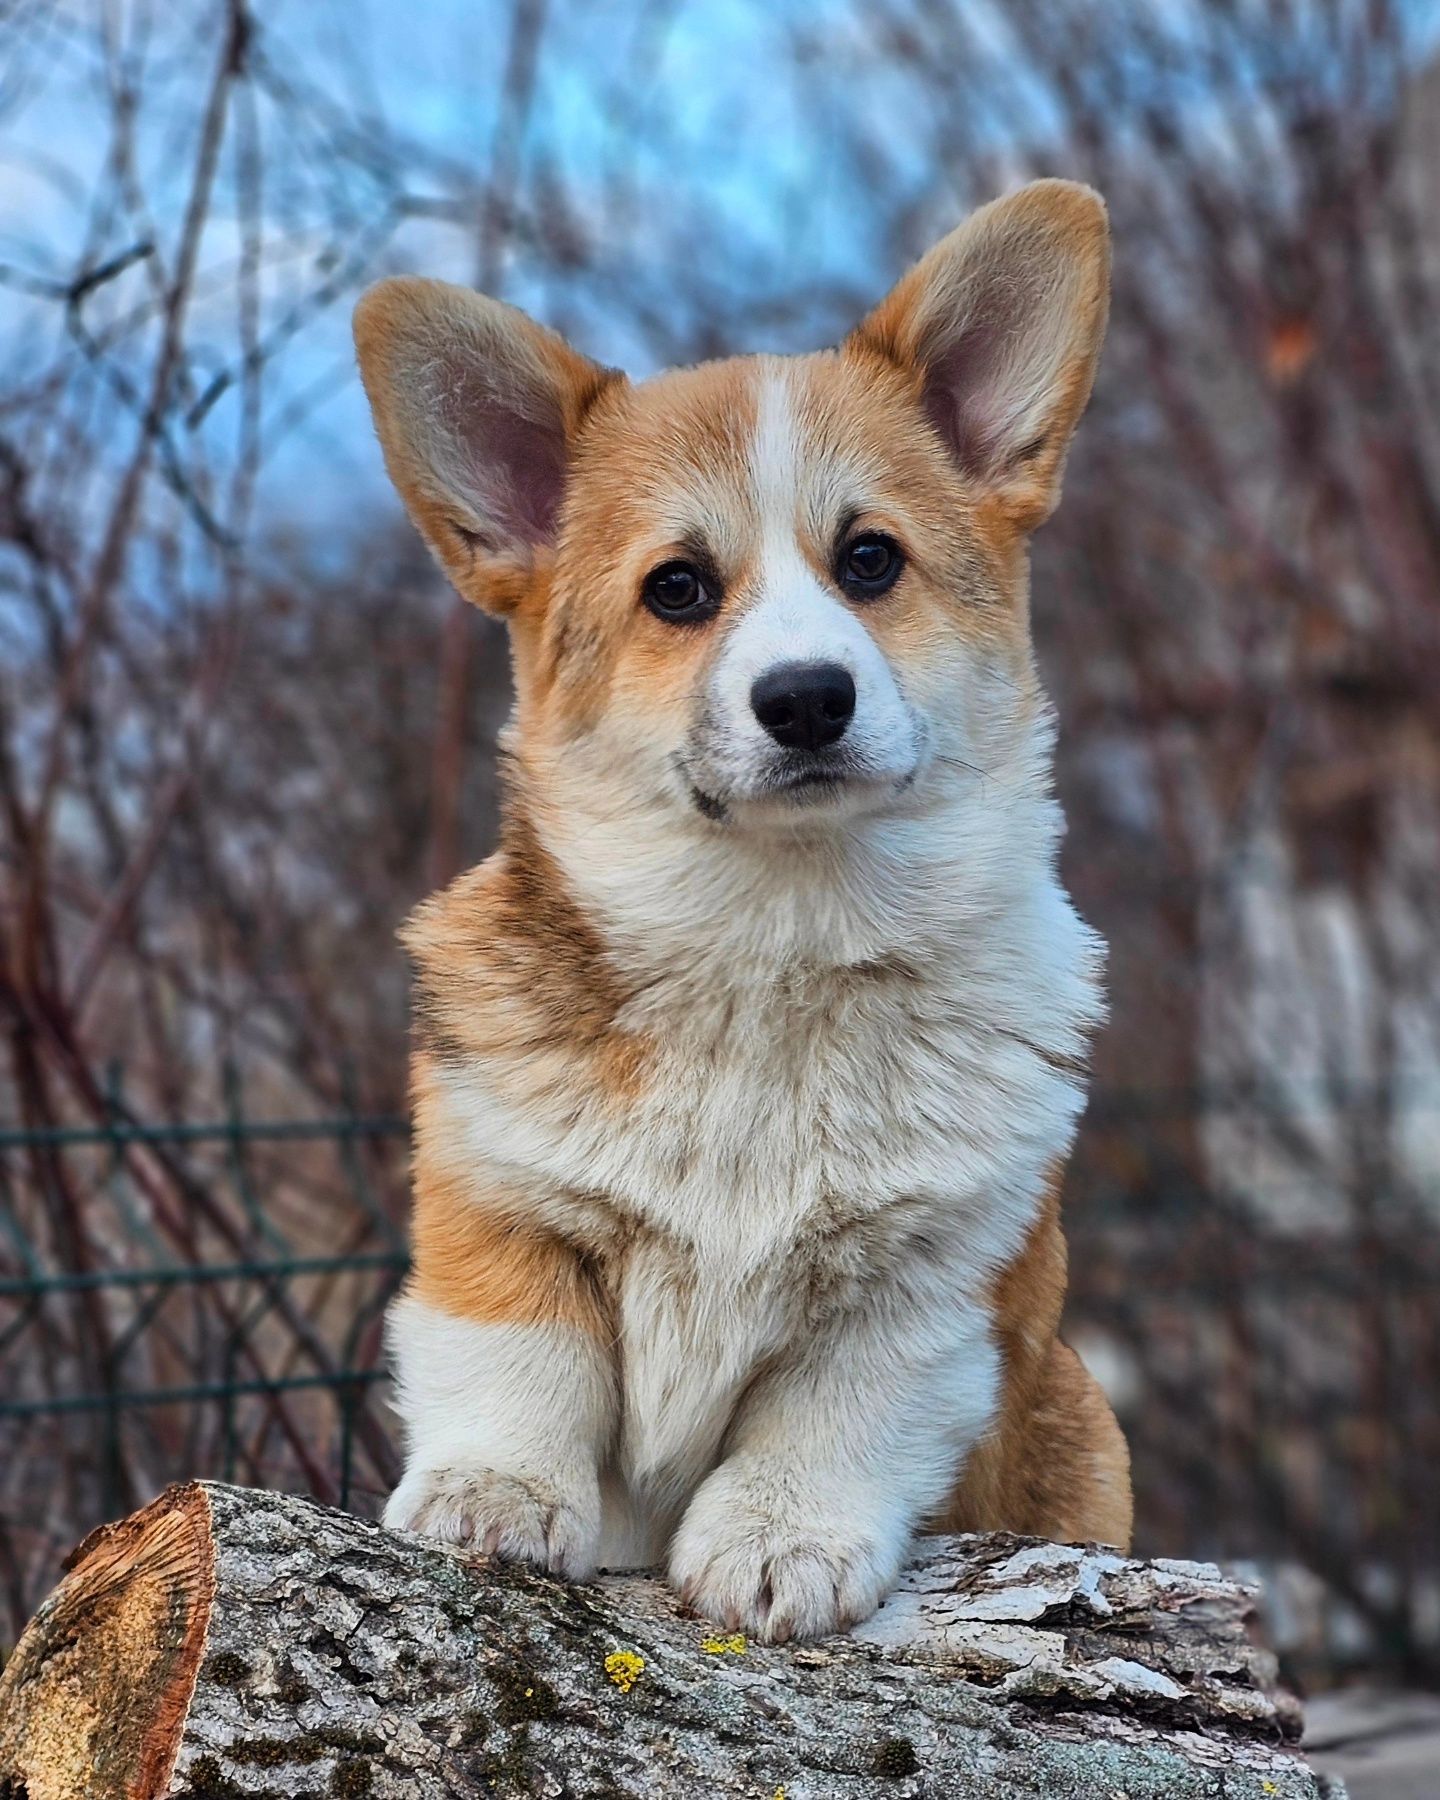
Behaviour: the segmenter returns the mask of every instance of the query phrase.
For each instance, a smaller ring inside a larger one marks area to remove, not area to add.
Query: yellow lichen
[[[704,1639],[700,1648],[706,1653],[714,1655],[730,1654],[741,1655],[746,1653],[747,1641],[744,1635],[738,1633],[725,1637],[711,1636]]]
[[[610,1653],[605,1659],[604,1667],[607,1674],[623,1694],[628,1694],[638,1679],[645,1666],[642,1658],[633,1651],[621,1650]]]

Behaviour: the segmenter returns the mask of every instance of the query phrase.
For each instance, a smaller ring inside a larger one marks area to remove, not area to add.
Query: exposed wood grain
[[[204,1648],[214,1592],[214,1560],[209,1504],[205,1488],[195,1484],[170,1490],[150,1506],[89,1536],[71,1558],[71,1572],[36,1614],[0,1679],[0,1795],[28,1800],[63,1800],[75,1794],[98,1800],[142,1800],[164,1792],[183,1736]]]

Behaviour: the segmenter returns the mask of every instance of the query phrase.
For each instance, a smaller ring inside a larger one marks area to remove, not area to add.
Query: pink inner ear
[[[1009,334],[1006,324],[993,316],[970,323],[957,338],[928,360],[923,398],[926,411],[964,472],[976,478],[993,471],[1000,453],[1004,416],[998,380],[1003,363],[1005,340]]]
[[[488,528],[481,534],[495,551],[519,543],[545,542],[553,538],[565,484],[566,440],[560,410],[548,396],[529,394],[513,398],[496,393],[484,369],[475,369],[451,385],[443,397],[441,415],[461,454],[463,490]],[[551,417],[534,417],[521,409],[521,401],[532,403],[537,414],[549,413]]]
[[[492,510],[503,533],[533,542],[553,539],[565,483],[565,438],[560,420],[549,426],[498,407],[490,411],[478,428],[473,451],[478,474],[488,467],[496,484]]]

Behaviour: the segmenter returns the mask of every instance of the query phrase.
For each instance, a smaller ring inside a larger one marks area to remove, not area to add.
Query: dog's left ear
[[[979,210],[923,257],[857,329],[850,340],[915,373],[924,408],[966,476],[999,503],[1017,528],[1027,532],[1042,523],[1056,505],[1067,445],[1091,389],[1107,315],[1109,283],[1109,238],[1105,205],[1093,190],[1075,183],[1044,179]]]

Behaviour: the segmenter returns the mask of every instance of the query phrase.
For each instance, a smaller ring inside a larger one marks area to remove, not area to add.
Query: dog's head
[[[391,475],[419,529],[462,595],[510,620],[518,694],[515,746],[530,782],[623,813],[625,795],[719,833],[791,828],[828,833],[1000,759],[1037,714],[1029,644],[1025,540],[1055,505],[1067,444],[1089,392],[1107,310],[1108,244],[1103,205],[1088,188],[1047,180],[979,211],[919,263],[837,350],[793,358],[755,356],[668,373],[635,385],[589,361],[514,309],[456,286],[409,278],[382,282],[363,297],[355,319],[361,368]]]

